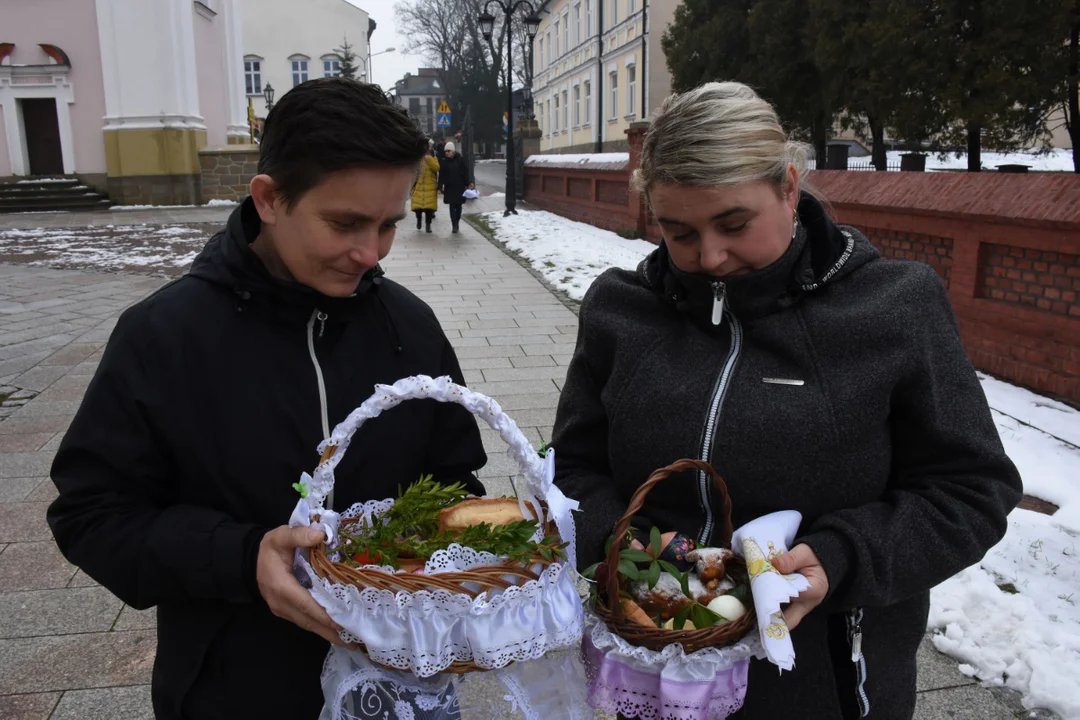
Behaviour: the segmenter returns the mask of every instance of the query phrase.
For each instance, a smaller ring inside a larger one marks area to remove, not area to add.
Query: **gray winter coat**
[[[800,229],[789,250],[772,266],[718,285],[676,271],[662,246],[633,271],[609,270],[598,278],[583,301],[577,345],[560,401],[552,444],[558,456],[557,485],[583,504],[578,521],[578,555],[583,567],[601,559],[603,544],[632,494],[652,471],[683,457],[703,457],[715,466],[731,490],[734,527],[776,510],[796,509],[804,516],[798,540],[814,549],[829,576],[830,596],[791,633],[797,654],[795,671],[781,674],[766,662],[753,662],[742,718],[911,718],[915,700],[915,653],[926,627],[930,588],[977,561],[1005,534],[1007,514],[1021,498],[1021,480],[1001,445],[979,382],[962,346],[945,288],[929,265],[883,259],[858,230],[834,225],[814,198],[804,194],[798,207]],[[649,494],[642,515],[662,530],[678,530],[714,546],[720,542],[716,494],[702,476],[684,472]],[[718,293],[725,297],[724,322],[714,327],[710,318]],[[862,657],[852,662],[853,635],[861,634]]]

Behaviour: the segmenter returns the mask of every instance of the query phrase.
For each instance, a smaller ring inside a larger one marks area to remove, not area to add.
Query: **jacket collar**
[[[828,284],[837,282],[860,266],[877,257],[878,253],[859,231],[833,223],[818,200],[804,192],[797,208],[799,227],[789,247],[779,259],[768,267],[747,274],[733,277],[725,281],[725,303],[738,319],[752,321],[796,304],[805,294],[819,291]],[[665,300],[700,323],[711,324],[711,311],[715,292],[711,284],[717,278],[681,272],[672,262],[664,242],[639,265],[639,276],[646,285],[663,296]]]

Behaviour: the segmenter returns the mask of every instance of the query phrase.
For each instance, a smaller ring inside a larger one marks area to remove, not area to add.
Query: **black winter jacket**
[[[315,718],[323,705],[319,676],[329,645],[323,639],[272,615],[258,591],[254,573],[259,543],[265,531],[287,523],[298,497],[291,485],[318,463],[317,447],[327,432],[372,394],[375,385],[415,374],[462,376],[454,353],[432,311],[412,293],[373,270],[351,298],[331,299],[308,288],[272,279],[249,246],[260,230],[258,216],[250,199],[233,213],[225,230],[212,237],[188,274],[122,314],[78,413],[64,439],[51,472],[60,495],[49,508],[48,521],[64,555],[133,608],[157,607],[158,639],[152,694],[157,718]],[[463,407],[413,400],[361,426],[337,472],[334,507],[396,495],[399,488],[430,472],[442,481],[464,480],[475,494],[484,494],[472,472],[484,464],[485,456],[476,422]]]
[[[978,560],[1006,531],[1006,516],[1022,496],[1019,475],[1004,453],[977,377],[963,349],[945,289],[933,270],[924,264],[884,260],[857,230],[834,226],[816,200],[804,194],[798,208],[800,230],[786,254],[771,266],[712,288],[707,280],[677,272],[662,245],[633,272],[610,269],[595,282],[581,305],[579,337],[558,410],[552,445],[558,451],[557,485],[583,505],[578,527],[578,558],[584,566],[601,559],[603,544],[634,491],[652,471],[685,456],[710,460],[729,486],[735,527],[775,510],[796,509],[804,515],[799,538],[819,556],[829,578],[830,596],[793,631],[797,668],[781,675],[763,660],[752,663],[744,718],[910,718],[915,702],[915,653],[926,627],[930,588]],[[679,530],[713,546],[721,542],[715,491],[700,475],[683,473],[648,494],[642,516],[662,530]],[[725,323],[714,327],[709,318],[717,291],[726,297]],[[861,631],[863,658],[852,663],[852,632]]]
[[[469,168],[463,156],[459,153],[455,153],[452,157],[440,157],[440,169],[438,179],[438,186],[444,194],[444,200],[446,204],[464,204],[463,194],[468,187],[473,182],[471,178]]]

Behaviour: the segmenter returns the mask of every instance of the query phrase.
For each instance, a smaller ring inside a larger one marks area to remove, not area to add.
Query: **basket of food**
[[[316,600],[343,629],[342,638],[354,643],[376,664],[426,677],[441,673],[463,673],[496,669],[579,643],[583,629],[583,611],[575,585],[573,502],[553,486],[554,452],[539,454],[494,400],[442,378],[414,376],[383,387],[346,418],[320,447],[321,460],[313,475],[304,474],[297,486],[302,495],[289,524],[316,527],[326,532],[327,542],[297,557],[297,571]],[[394,498],[355,505],[339,515],[323,506],[334,485],[334,471],[360,425],[410,398],[459,403],[500,433],[521,472],[513,481],[515,497],[472,498],[460,484],[442,485],[429,477],[419,479]]]
[[[634,493],[623,516],[615,524],[604,561],[584,572],[594,582],[589,600],[588,626],[582,645],[589,681],[589,704],[598,709],[629,718],[717,719],[726,717],[743,706],[751,657],[767,658],[785,670],[793,666],[794,654],[779,607],[809,586],[801,575],[780,575],[770,562],[790,545],[802,517],[793,512],[774,513],[733,531],[731,502],[725,482],[708,462],[684,459],[656,471]],[[631,530],[633,519],[643,508],[647,494],[674,474],[692,470],[712,480],[721,514],[721,547],[700,547],[684,535],[653,530],[639,542]]]

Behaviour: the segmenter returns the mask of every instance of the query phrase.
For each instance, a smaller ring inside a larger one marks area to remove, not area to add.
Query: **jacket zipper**
[[[725,284],[721,281],[717,280],[710,283],[713,290],[714,298],[712,308],[711,322],[714,326],[718,326],[722,324],[725,301]]]
[[[327,405],[327,398],[323,373],[315,351],[315,325],[318,320],[319,326],[318,338],[322,337],[325,330],[325,323],[328,317],[326,313],[316,308],[313,312],[307,325],[307,343],[310,357],[315,370],[319,394],[323,439],[328,439],[330,434]],[[333,489],[326,496],[325,505],[326,509],[333,509]]]
[[[705,462],[711,462],[712,447],[715,435],[716,425],[733,371],[741,350],[741,325],[729,310],[726,315],[731,329],[731,345],[726,359],[715,384],[703,433],[702,446],[700,459]],[[703,545],[708,544],[713,530],[714,522],[710,497],[710,478],[704,471],[699,471],[699,491],[702,508],[705,516],[705,523],[698,540]],[[714,325],[721,324],[715,321],[717,304],[722,312],[724,303],[723,284],[718,281],[714,283]]]
[[[848,612],[847,619],[849,631],[849,640],[852,648],[851,659],[856,667],[856,694],[860,712],[859,717],[867,717],[870,711],[870,704],[865,689],[865,684],[867,677],[867,672],[865,659],[862,649],[863,636],[861,626],[863,612],[862,608],[857,608]]]

